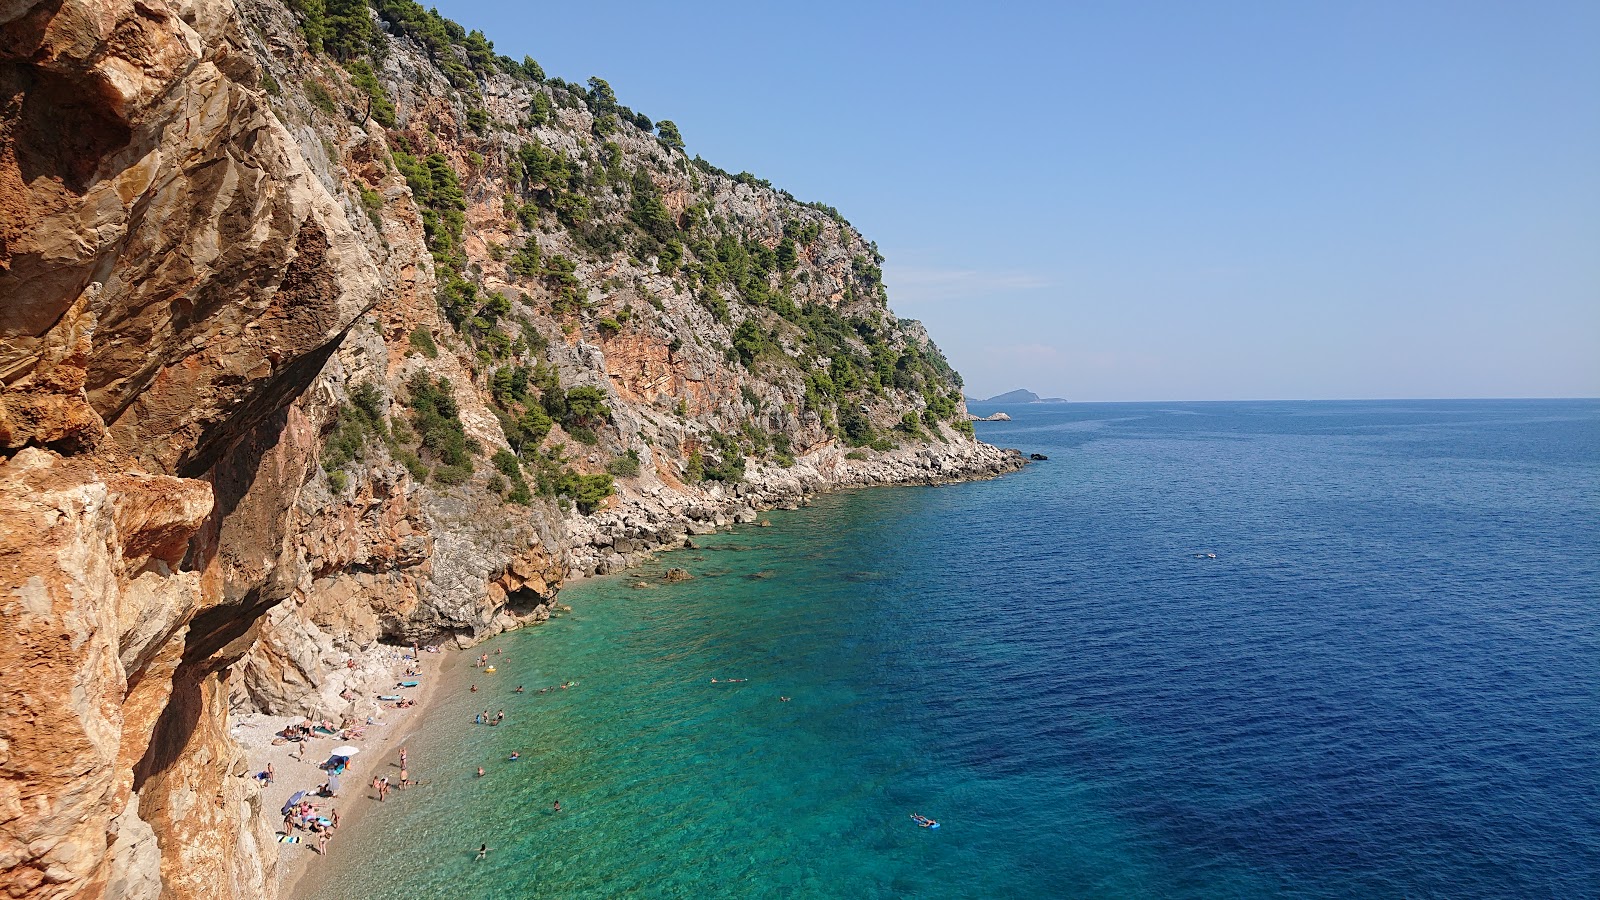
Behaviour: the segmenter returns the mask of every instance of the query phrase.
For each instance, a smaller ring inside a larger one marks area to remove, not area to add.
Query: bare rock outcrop
[[[294,407],[351,324],[379,299],[379,279],[369,253],[261,93],[251,42],[231,8],[218,2],[172,5],[156,0],[65,0],[0,5],[0,320],[0,494],[6,631],[0,650],[5,670],[0,804],[0,885],[13,897],[269,896],[273,889],[247,807],[256,800],[247,781],[236,776],[221,674],[251,646],[256,617],[287,594],[274,580],[294,501],[321,443]]]

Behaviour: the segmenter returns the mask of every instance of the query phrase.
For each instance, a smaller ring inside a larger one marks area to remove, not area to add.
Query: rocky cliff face
[[[646,553],[836,485],[949,481],[1011,470],[1016,457],[972,441],[956,379],[920,327],[887,311],[873,247],[831,209],[805,205],[751,176],[730,176],[683,154],[675,132],[621,106],[603,82],[565,86],[406,0],[288,6],[264,0],[13,0],[0,5],[0,565],[6,576],[0,654],[0,883],[13,897],[272,897],[276,882],[254,812],[261,801],[225,728],[230,706],[289,713],[334,708],[344,658],[379,641],[450,638],[466,643],[544,617],[564,577],[617,570]]]

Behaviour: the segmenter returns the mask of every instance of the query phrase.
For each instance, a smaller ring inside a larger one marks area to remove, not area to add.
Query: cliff
[[[226,729],[230,710],[306,713],[334,708],[349,657],[382,642],[453,638],[464,645],[543,617],[565,577],[617,570],[653,550],[836,486],[981,478],[1018,467],[1017,456],[974,441],[955,376],[921,327],[888,311],[876,249],[835,212],[685,155],[676,128],[625,108],[602,80],[571,86],[494,53],[489,42],[406,1],[307,3],[129,0],[0,3],[0,566],[7,579],[0,654],[0,885],[14,897],[273,897],[272,837],[255,824],[262,799]]]

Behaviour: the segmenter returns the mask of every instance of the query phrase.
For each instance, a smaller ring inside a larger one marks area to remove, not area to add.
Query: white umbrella
[[[349,745],[345,745],[340,747],[334,748],[331,752],[331,756],[351,757],[360,752],[359,748]]]

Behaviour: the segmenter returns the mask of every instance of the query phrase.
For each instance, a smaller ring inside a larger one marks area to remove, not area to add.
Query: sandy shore
[[[269,834],[283,834],[283,818],[278,812],[291,795],[303,789],[310,796],[328,777],[318,766],[328,759],[331,748],[347,743],[360,748],[341,777],[341,789],[335,798],[312,798],[320,815],[330,818],[335,809],[340,815],[340,828],[333,832],[329,847],[378,801],[371,784],[375,776],[387,775],[393,783],[399,781],[398,752],[407,736],[418,727],[438,689],[442,674],[471,655],[449,649],[421,654],[419,688],[397,688],[409,663],[409,649],[381,646],[358,658],[358,665],[368,676],[350,688],[357,698],[352,702],[363,720],[372,717],[362,737],[348,741],[329,736],[307,740],[302,758],[295,757],[297,743],[272,744],[273,740],[286,725],[304,720],[299,716],[236,715],[231,728],[234,737],[247,749],[252,774],[265,770],[269,762],[275,770],[274,784],[264,787],[260,816]],[[295,897],[299,881],[321,860],[314,835],[301,831],[301,844],[278,843],[278,896],[286,898]],[[381,695],[402,695],[416,702],[407,709],[390,708],[376,698]]]

